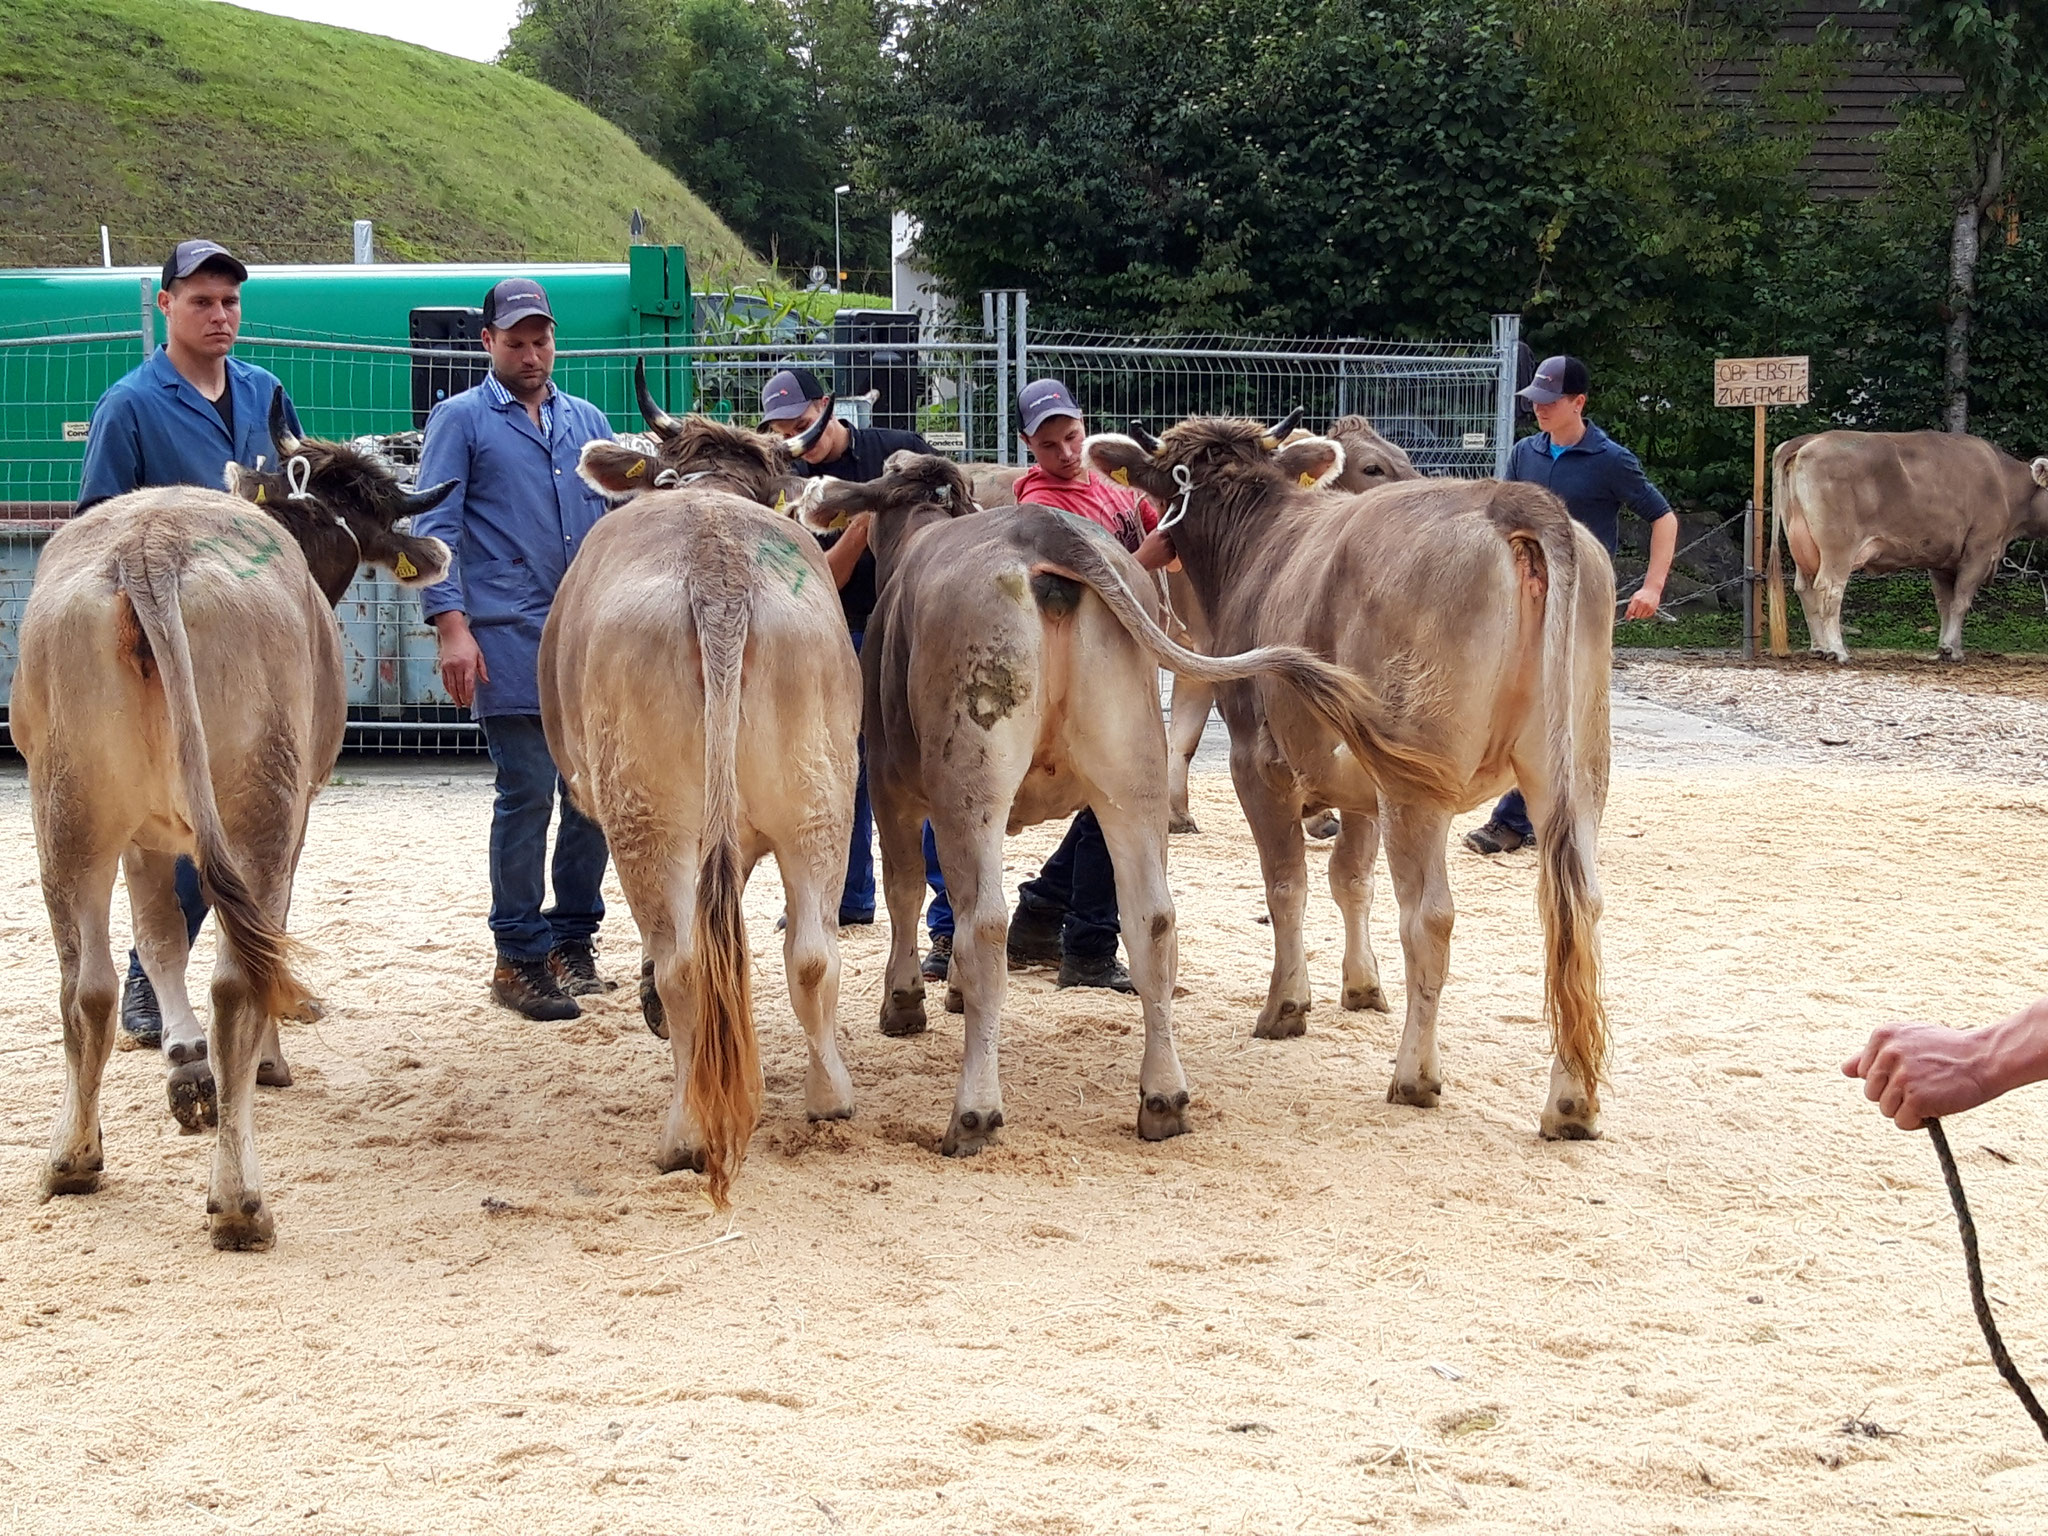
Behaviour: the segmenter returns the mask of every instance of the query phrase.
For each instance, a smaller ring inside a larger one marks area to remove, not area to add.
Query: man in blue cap
[[[533,279],[510,278],[495,285],[484,298],[482,340],[491,368],[483,383],[439,403],[428,420],[421,452],[420,484],[456,481],[456,490],[413,523],[416,536],[442,538],[454,557],[448,578],[422,592],[423,611],[438,633],[441,676],[454,702],[474,709],[496,770],[496,797],[490,841],[491,926],[497,953],[491,991],[499,1003],[535,1020],[572,1019],[582,1012],[574,998],[610,989],[595,970],[595,939],[604,912],[601,890],[608,855],[602,832],[571,804],[547,745],[539,714],[537,659],[543,627],[566,568],[607,504],[576,473],[582,446],[613,434],[600,409],[553,386],[554,321],[545,292]],[[544,911],[548,830],[558,795],[561,816],[552,863],[554,905]]]
[[[866,483],[882,476],[889,455],[904,450],[927,455],[935,451],[919,433],[900,429],[857,427],[835,418],[793,469],[799,475]],[[856,653],[877,599],[875,560],[868,547],[871,513],[854,516],[846,529],[818,535],[835,582]],[[837,919],[842,926],[872,924],[875,913],[873,824],[864,747],[860,753],[850,856]],[[808,369],[783,369],[771,377],[762,390],[762,429],[787,439],[808,430],[826,409],[826,390]]]
[[[83,459],[77,511],[144,487],[192,485],[222,490],[229,461],[253,468],[280,458],[270,433],[269,412],[279,382],[274,374],[231,357],[242,320],[240,291],[248,269],[222,245],[202,238],[180,242],[163,265],[156,302],[164,322],[165,344],[107,390],[94,409]],[[121,1012],[121,1044],[155,1049],[161,1042],[162,1022],[158,999],[135,951],[131,953]],[[183,857],[176,862],[176,893],[193,941],[207,912],[195,865]],[[303,430],[288,399],[284,410],[291,433]]]
[[[1547,357],[1518,395],[1530,403],[1540,431],[1515,443],[1506,479],[1542,485],[1558,496],[1574,519],[1589,529],[1612,556],[1618,545],[1620,510],[1625,506],[1651,525],[1650,552],[1644,581],[1628,602],[1625,617],[1632,620],[1656,616],[1676,549],[1679,520],[1660,491],[1647,478],[1636,455],[1614,441],[1585,416],[1590,381],[1586,366],[1573,356]],[[1522,793],[1515,788],[1500,800],[1488,822],[1465,836],[1466,847],[1483,854],[1507,853],[1536,842]]]

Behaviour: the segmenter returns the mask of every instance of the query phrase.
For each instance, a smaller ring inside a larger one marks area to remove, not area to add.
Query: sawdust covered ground
[[[1311,902],[1316,1009],[1304,1040],[1249,1040],[1269,958],[1256,865],[1227,781],[1197,780],[1202,835],[1172,845],[1183,930],[1181,1045],[1196,1097],[1193,1135],[1156,1147],[1135,1141],[1136,1005],[1014,977],[1005,1040],[1006,1144],[972,1163],[936,1157],[959,1055],[957,1021],[905,1042],[874,1032],[882,930],[850,932],[841,1025],[860,1105],[852,1123],[814,1130],[800,1120],[801,1041],[784,1005],[769,870],[749,893],[769,1077],[768,1110],[729,1220],[649,1160],[668,1089],[668,1060],[622,991],[576,1024],[531,1026],[489,1006],[483,905],[488,788],[473,768],[349,769],[317,806],[294,914],[332,1011],[286,1036],[299,1085],[263,1097],[258,1125],[281,1241],[269,1256],[214,1254],[203,1231],[207,1143],[174,1134],[153,1058],[117,1055],[106,1090],[108,1179],[98,1196],[38,1205],[33,1191],[60,1082],[55,979],[19,772],[0,778],[0,1066],[16,1080],[0,1121],[0,1522],[24,1530],[1087,1532],[1119,1529],[2021,1533],[2048,1529],[2048,1467],[2025,1419],[1986,1363],[1930,1146],[1884,1125],[1837,1069],[1875,1019],[1902,1014],[1977,1021],[2020,1005],[2048,978],[2039,874],[2048,862],[2048,789],[2036,778],[1822,760],[1773,746],[1630,754],[1625,740],[1603,851],[1609,996],[1621,1043],[1601,1143],[1546,1146],[1533,1133],[1545,1081],[1531,856],[1452,860],[1459,915],[1443,1023],[1447,1094],[1435,1113],[1384,1104],[1395,1024],[1335,1010],[1337,914]],[[2015,1356],[2048,1378],[2047,1094],[2033,1093],[1952,1124]],[[1373,921],[1397,1007],[1402,999],[1390,899]],[[621,906],[606,967],[630,976],[637,958]],[[1016,872],[1051,847],[1045,828],[1013,842]]]

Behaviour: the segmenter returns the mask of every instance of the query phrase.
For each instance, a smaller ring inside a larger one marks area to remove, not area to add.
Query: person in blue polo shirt
[[[601,830],[572,806],[549,751],[539,715],[537,660],[543,627],[566,568],[607,505],[576,473],[583,445],[613,435],[600,409],[553,386],[554,322],[545,291],[529,278],[498,282],[484,298],[482,340],[491,368],[483,383],[441,402],[429,417],[421,451],[420,484],[456,481],[456,490],[413,523],[416,536],[443,539],[454,557],[447,579],[422,591],[423,612],[437,632],[441,677],[455,703],[473,708],[496,770],[496,794],[489,852],[492,930],[497,954],[491,989],[499,1003],[536,1020],[571,1019],[582,1013],[575,997],[611,990],[594,964],[608,851]],[[551,865],[555,905],[544,911],[548,832],[558,794],[561,818]]]
[[[1570,515],[1598,538],[1611,556],[1618,546],[1620,511],[1625,506],[1651,525],[1650,552],[1644,581],[1628,603],[1625,617],[1632,620],[1656,616],[1676,549],[1679,520],[1660,491],[1647,478],[1636,455],[1612,440],[1585,415],[1589,390],[1589,372],[1579,359],[1561,355],[1544,359],[1519,395],[1531,403],[1540,431],[1515,443],[1506,479],[1545,486],[1563,501]],[[1521,791],[1513,789],[1499,801],[1488,823],[1465,835],[1466,846],[1482,854],[1496,854],[1534,845],[1535,836]]]
[[[241,287],[248,277],[246,266],[215,241],[194,239],[179,243],[164,264],[156,303],[164,318],[166,343],[106,391],[93,410],[82,467],[77,513],[106,500],[146,487],[192,485],[222,490],[229,461],[253,468],[280,460],[269,426],[270,407],[280,384],[274,374],[231,357],[241,322]],[[161,1045],[162,1021],[159,1002],[137,954],[131,952],[121,1011],[122,1045],[155,1048]],[[175,891],[187,921],[188,943],[195,939],[207,911],[196,868],[189,859],[176,862]],[[294,435],[303,430],[288,399],[285,418]]]

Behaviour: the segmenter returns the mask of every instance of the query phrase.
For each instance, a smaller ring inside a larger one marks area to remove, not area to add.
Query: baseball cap
[[[817,377],[810,370],[798,368],[778,371],[764,385],[762,393],[762,423],[795,419],[803,415],[811,403],[823,398],[826,392]]]
[[[1055,416],[1067,416],[1083,420],[1083,413],[1064,384],[1054,378],[1029,382],[1019,394],[1019,409],[1023,434],[1028,436],[1036,432],[1046,419]]]
[[[1516,393],[1535,403],[1552,403],[1567,396],[1588,394],[1589,378],[1586,366],[1579,360],[1566,354],[1547,357],[1537,368],[1530,383]]]
[[[544,290],[538,282],[528,278],[515,277],[503,280],[493,286],[486,295],[482,307],[482,324],[494,330],[506,329],[527,318],[538,316],[552,322],[554,318]]]
[[[247,281],[248,273],[246,266],[221,245],[209,239],[190,239],[177,244],[162,268],[161,284],[166,287],[175,281],[192,275],[203,266],[213,262],[223,268],[239,283]]]

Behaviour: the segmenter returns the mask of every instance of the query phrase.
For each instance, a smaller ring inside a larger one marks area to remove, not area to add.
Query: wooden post
[[[1767,544],[1772,559],[1776,559],[1776,546],[1768,537],[1768,507],[1766,499],[1766,409],[1772,405],[1797,405],[1809,403],[1810,358],[1802,356],[1715,360],[1715,403],[1717,407],[1751,406],[1754,414],[1753,487],[1749,535],[1745,542],[1749,579],[1745,607],[1745,654],[1754,655],[1754,637],[1763,630],[1764,599],[1756,578],[1764,572]],[[1770,582],[1770,630],[1773,655],[1786,654],[1784,608],[1781,584],[1774,573]]]
[[[1766,405],[1759,403],[1754,406],[1753,495],[1752,541],[1749,564],[1756,578],[1748,583],[1749,630],[1751,634],[1761,634],[1764,628],[1761,578],[1764,567],[1764,554],[1767,513],[1765,498],[1765,467]]]

